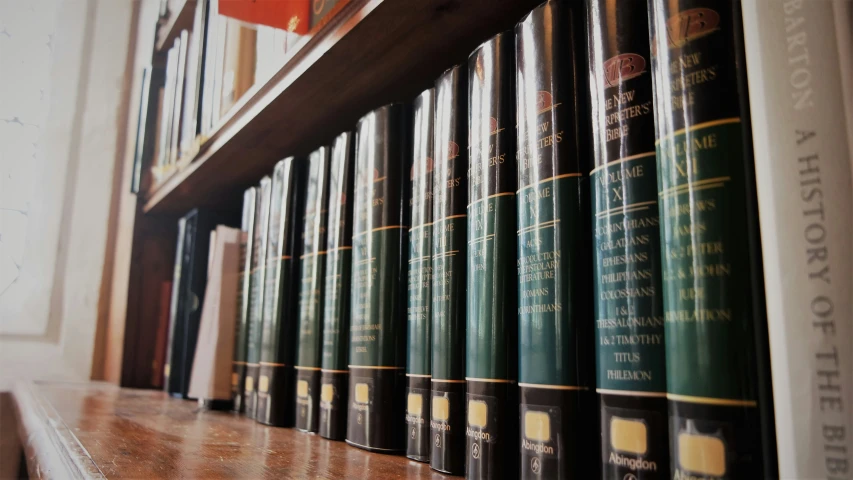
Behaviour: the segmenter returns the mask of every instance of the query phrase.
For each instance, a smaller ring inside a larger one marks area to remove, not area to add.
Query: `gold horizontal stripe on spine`
[[[537,112],[537,115],[544,113],[556,108],[556,107],[561,105],[561,101],[557,103],[552,105],[548,107],[546,107],[542,109]]]
[[[555,390],[580,391],[589,390],[589,387],[576,386],[554,385],[542,384],[522,383],[518,383],[519,387],[532,388]]]
[[[515,196],[515,192],[504,192],[502,193],[501,193],[490,195],[481,199],[479,199],[469,204],[468,204],[466,208],[469,208],[474,205],[481,202],[492,198],[504,196]]]
[[[298,370],[315,371],[321,371],[321,368],[319,367],[312,367],[298,366],[294,366],[294,369]]]
[[[419,225],[413,226],[409,228],[410,231],[429,226],[431,226],[435,223],[433,222],[427,222],[429,223],[424,223]]]
[[[431,259],[431,257],[429,256],[421,256],[423,257],[412,258],[414,259],[409,259],[408,262],[410,264],[426,261]]]
[[[460,218],[466,218],[468,214],[455,214],[457,215],[453,215],[447,216],[437,220],[434,220],[433,224],[451,219]]]
[[[327,249],[327,252],[331,252],[343,250],[352,250],[353,247],[351,246],[338,246],[340,247],[336,247]]]
[[[548,221],[543,222],[533,225],[527,226],[521,229],[517,230],[517,234],[519,235],[541,229],[554,227],[560,222],[560,218]]]
[[[326,369],[322,369],[321,367],[321,372],[326,373],[349,373],[349,370],[342,370]]]
[[[665,398],[667,393],[663,392],[656,392],[634,391],[629,391],[606,389],[596,389],[596,392],[599,393],[611,395],[630,396],[648,397],[652,397]]]
[[[437,253],[438,254],[433,255],[433,258],[438,258],[446,256],[453,256],[459,253],[461,251],[457,250],[449,250],[449,251]]]
[[[438,379],[432,378],[431,380],[432,382],[441,383],[464,383],[467,381],[465,380],[460,380],[442,379]]]
[[[657,204],[657,200],[653,200],[651,201],[639,202],[610,209],[596,213],[596,217],[600,217],[614,213],[628,213],[633,210],[634,207],[638,207]]]
[[[529,185],[527,185],[517,190],[517,194],[524,190],[530,188],[534,187],[542,183],[553,181],[564,178],[581,177],[584,175],[581,173],[566,173],[568,174],[563,174],[543,179]]]
[[[307,254],[302,255],[298,258],[302,259],[313,256],[318,256],[327,254],[327,251],[317,251],[319,252],[314,252]]]
[[[659,196],[667,196],[676,193],[683,193],[689,191],[690,189],[705,185],[722,183],[731,180],[731,177],[727,176],[715,177],[682,184],[668,188],[659,192]]]
[[[757,402],[752,400],[724,399],[720,398],[700,397],[667,393],[665,397],[669,400],[691,403],[738,407],[757,407]]]
[[[431,375],[425,374],[413,374],[407,373],[406,376],[409,377],[427,378],[431,378]]]
[[[260,364],[256,363],[246,363],[247,366],[257,366]]]
[[[655,141],[655,145],[659,145],[660,141],[688,132],[720,125],[737,123],[741,123],[741,119],[738,117],[729,117],[731,118],[720,119],[689,126],[675,131]]]
[[[408,227],[401,225],[393,225],[395,226],[390,226],[378,227],[365,232],[361,232],[352,236],[355,238],[366,234],[375,232],[380,231],[395,229],[404,229],[408,228]]]
[[[250,274],[254,274],[256,272],[260,270],[264,270],[266,269],[266,265],[261,265],[257,267],[251,269]]]
[[[602,165],[596,167],[590,171],[590,175],[599,170],[607,168],[613,165],[618,164],[637,159],[656,155],[656,152],[646,152],[616,159],[608,162]]]
[[[263,362],[259,362],[259,364],[257,365],[264,366],[281,367],[288,366],[285,364],[281,363]]]
[[[488,235],[471,240],[468,241],[468,245],[470,245],[484,241],[492,240],[495,236],[495,234],[488,234]]]
[[[244,361],[232,361],[232,364],[239,365],[246,365],[248,364]]]
[[[500,379],[492,379],[482,378],[470,377],[466,377],[466,381],[482,382],[487,383],[516,383],[516,380]]]
[[[405,370],[405,367],[387,366],[368,366],[352,365],[347,366],[351,369],[364,369],[387,370]]]

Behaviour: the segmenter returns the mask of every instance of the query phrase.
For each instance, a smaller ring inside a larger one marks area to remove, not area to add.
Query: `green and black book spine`
[[[467,65],[458,65],[444,72],[437,82],[435,88],[434,161],[433,182],[432,295],[431,315],[432,323],[431,380],[432,396],[430,418],[431,447],[430,464],[432,469],[445,473],[460,475],[465,472],[465,353],[467,232],[467,171],[468,167],[467,146]]]
[[[256,418],[257,396],[257,387],[259,376],[263,315],[263,303],[264,299],[266,256],[271,199],[271,178],[267,176],[261,179],[258,190],[254,220],[255,226],[253,233],[251,251],[251,263],[249,303],[248,310],[246,377],[243,386],[243,400],[245,404],[244,411],[246,416],[252,419]]]
[[[353,134],[345,131],[336,138],[332,147],[327,206],[327,252],[323,303],[324,307],[319,432],[322,437],[334,440],[343,440],[346,436],[349,380],[348,359],[352,246],[354,164],[355,160]]]
[[[430,429],[431,327],[431,298],[432,276],[431,248],[432,234],[432,199],[433,147],[435,93],[432,88],[422,92],[413,102],[413,121],[414,127],[412,164],[409,177],[412,183],[411,194],[406,207],[410,210],[411,225],[409,232],[408,257],[407,354],[406,370],[407,385],[406,436],[407,440],[406,457],[417,461],[430,462]]]
[[[515,219],[516,215],[516,139],[515,135],[514,42],[513,31],[507,31],[491,38],[475,50],[468,58],[469,180],[467,214],[467,278],[466,379],[467,383],[466,474],[467,478],[517,478],[518,447],[517,334],[518,330],[516,311],[517,288]]]
[[[772,432],[772,404],[761,388],[769,374],[758,367],[766,352],[766,318],[754,178],[752,145],[744,59],[740,1],[724,0],[651,0],[649,4],[652,65],[656,114],[656,146],[660,219],[663,297],[671,467],[673,478],[733,479],[774,477],[775,462],[764,463],[762,449],[775,442],[772,434],[762,437],[762,427]]]
[[[411,158],[411,109],[401,104],[392,104],[374,110],[360,119],[357,126],[356,175],[354,214],[349,363],[350,377],[347,443],[373,451],[386,452],[399,452],[405,449],[402,425],[405,421],[405,307],[406,303],[408,210],[404,205],[409,196],[408,172]]]
[[[253,235],[255,226],[255,215],[258,187],[251,187],[244,192],[240,245],[240,261],[241,269],[239,278],[235,335],[234,356],[232,364],[232,410],[241,413],[246,409],[243,394],[243,386],[245,386],[247,353],[249,307],[250,303]]]
[[[298,220],[304,210],[303,180],[300,161],[290,157],[278,162],[273,170],[264,279],[265,285],[263,295],[263,317],[258,380],[256,386],[257,396],[256,419],[263,424],[278,426],[293,426],[293,404],[294,366],[298,309],[297,296],[298,272],[295,260],[300,244],[300,235],[302,224]]]
[[[663,479],[669,477],[669,456],[663,310],[654,121],[653,93],[646,3],[642,2],[609,2],[605,0],[591,0],[589,11],[590,44],[589,49],[590,87],[595,165],[591,172],[594,270],[593,275],[597,371],[596,389],[600,414],[602,479]]]
[[[517,249],[518,285],[520,427],[519,438],[521,478],[589,479],[598,476],[595,462],[597,426],[589,413],[594,406],[591,372],[592,366],[591,241],[589,209],[589,178],[590,162],[585,23],[586,12],[581,3],[549,0],[532,10],[516,27],[516,95],[518,152]]]
[[[319,408],[321,391],[321,371],[323,331],[323,307],[322,302],[325,283],[326,249],[326,225],[329,165],[330,154],[329,147],[323,146],[309,154],[306,199],[303,219],[302,250],[299,260],[300,267],[298,340],[296,361],[297,381],[295,409],[296,415],[296,429],[306,432],[317,432],[319,424]]]

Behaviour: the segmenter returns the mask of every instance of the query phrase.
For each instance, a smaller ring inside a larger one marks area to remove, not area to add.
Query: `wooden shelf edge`
[[[175,39],[179,36],[181,31],[187,29],[191,29],[197,0],[181,0],[182,2],[175,11],[169,11],[169,17],[157,28],[157,36],[155,48],[157,52],[164,52],[171,48]]]
[[[76,437],[65,424],[50,404],[37,391],[35,384],[29,380],[15,383],[12,390],[19,437],[23,447],[30,478],[106,478],[80,443]]]

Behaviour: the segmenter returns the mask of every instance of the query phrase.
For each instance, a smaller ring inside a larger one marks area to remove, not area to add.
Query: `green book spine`
[[[671,467],[673,478],[772,478],[762,465],[762,410],[771,407],[759,401],[758,342],[766,333],[753,171],[750,122],[745,77],[740,2],[723,0],[653,0],[649,2],[656,115],[656,145],[662,250],[662,276]]]
[[[392,104],[376,109],[360,119],[357,126],[356,178],[354,214],[349,363],[350,377],[347,443],[370,450],[388,452],[404,450],[402,425],[405,420],[405,308],[406,302],[408,209],[404,208],[404,200],[409,197],[408,173],[411,156],[410,138],[411,132],[410,108],[400,104]]]
[[[465,354],[467,230],[467,171],[468,167],[467,144],[467,65],[458,65],[446,71],[436,82],[434,141],[435,167],[433,171],[433,218],[432,263],[433,275],[431,315],[432,319],[432,399],[430,424],[431,442],[430,463],[432,468],[441,472],[460,475],[465,473]]]
[[[466,475],[470,478],[517,478],[517,442],[517,319],[516,314],[517,278],[515,264],[516,241],[515,228],[516,207],[514,79],[513,33],[509,31],[496,35],[484,43],[470,55],[468,60],[469,181],[467,215],[467,281],[466,378],[467,382]]]
[[[290,157],[277,163],[273,171],[266,260],[261,349],[258,380],[256,388],[258,397],[255,417],[261,423],[277,426],[292,426],[295,343],[298,309],[296,293],[297,277],[295,258],[297,254],[302,224],[298,220],[304,210],[300,161]]]
[[[516,95],[518,152],[517,249],[518,283],[520,430],[519,438],[521,479],[543,478],[584,479],[597,476],[597,464],[589,460],[595,457],[597,427],[588,413],[594,404],[591,374],[592,367],[591,276],[591,239],[589,209],[589,171],[590,158],[585,30],[586,12],[581,4],[549,0],[533,10],[516,26]]]
[[[267,240],[269,223],[269,215],[271,200],[271,179],[267,175],[260,182],[256,204],[253,236],[251,240],[251,257],[252,267],[250,275],[250,288],[248,312],[248,326],[246,376],[243,387],[244,410],[247,417],[256,419],[257,395],[261,342],[261,335],[263,319],[263,306],[265,282]]]
[[[324,146],[311,153],[308,159],[308,172],[306,202],[303,221],[304,226],[302,236],[302,253],[299,260],[300,267],[298,344],[296,362],[297,377],[296,400],[296,429],[307,432],[317,432],[319,421],[320,386],[323,332],[323,307],[322,303],[325,276],[326,256],[326,222],[330,150]]]
[[[433,147],[435,93],[432,88],[421,93],[414,101],[414,127],[412,165],[409,177],[412,182],[411,196],[407,204],[412,219],[409,231],[408,258],[407,355],[406,371],[407,383],[407,406],[406,417],[407,457],[422,462],[428,462],[430,451],[430,406],[431,318],[430,314],[432,277],[431,247],[432,235],[432,215]]]
[[[354,144],[352,132],[344,132],[335,139],[332,149],[327,206],[327,251],[323,305],[324,305],[319,434],[327,439],[344,440],[346,432],[346,427],[349,372],[348,361],[352,244]]]
[[[246,409],[243,394],[243,386],[245,386],[247,354],[249,303],[251,288],[252,252],[252,241],[255,223],[256,198],[259,190],[255,187],[251,187],[244,192],[243,209],[241,226],[240,253],[241,257],[240,262],[242,267],[239,278],[234,354],[232,365],[232,410],[241,413]]]
[[[589,11],[591,92],[595,165],[592,171],[594,289],[597,381],[596,385],[600,415],[602,479],[621,478],[632,475],[640,480],[669,478],[669,459],[663,310],[661,288],[661,268],[652,81],[646,3],[642,2],[611,2],[592,0]]]

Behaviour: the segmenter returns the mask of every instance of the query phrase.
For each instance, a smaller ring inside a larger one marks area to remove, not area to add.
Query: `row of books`
[[[156,133],[151,163],[155,184],[173,172],[182,161],[189,161],[235,103],[257,82],[266,82],[285,63],[288,53],[304,36],[294,32],[268,26],[250,24],[219,14],[219,0],[198,0],[194,5],[194,18],[191,28],[181,31],[166,54],[162,83],[151,94],[150,101],[158,103]],[[316,27],[327,16],[336,12],[337,0],[328,0],[310,5],[307,0],[289,2],[287,9],[304,10],[305,21]],[[164,0],[161,6],[163,15],[169,15],[168,2]],[[148,103],[144,98],[139,108],[148,110]],[[154,70],[149,66],[144,74],[149,78]]]
[[[852,40],[843,23],[853,9],[849,2],[751,2],[696,0],[633,2],[548,0],[520,21],[513,32],[500,33],[477,48],[465,64],[452,67],[410,104],[388,104],[363,116],[353,133],[345,132],[304,159],[287,158],[244,195],[242,271],[232,373],[232,407],[265,424],[292,427],[377,452],[400,452],[441,472],[477,478],[850,478],[853,386],[853,323],[851,319],[853,105],[849,78]],[[807,41],[824,48],[825,54],[808,56]],[[786,71],[784,89],[771,75]]]

